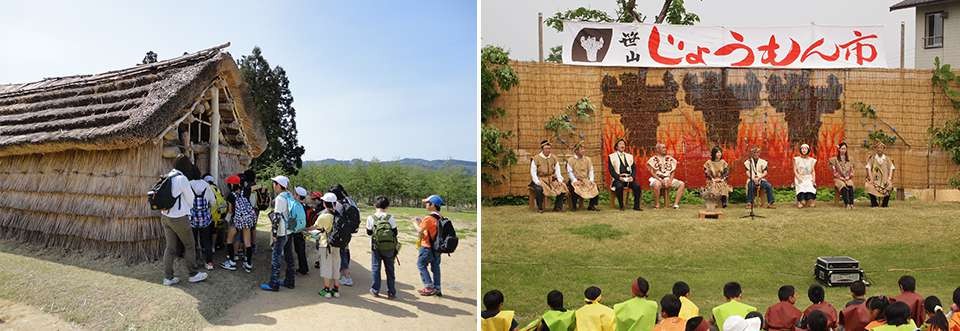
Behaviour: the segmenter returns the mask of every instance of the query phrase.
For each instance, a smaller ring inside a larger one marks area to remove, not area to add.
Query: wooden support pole
[[[904,69],[905,59],[904,61],[905,47],[905,24],[902,20],[900,23],[900,61],[899,65],[901,70]]]
[[[541,11],[539,14],[538,12],[538,39],[539,59],[539,63],[543,63],[544,62],[543,51],[543,16]]]
[[[220,184],[219,167],[220,122],[219,91],[219,84],[214,84],[211,88],[211,108],[212,110],[210,120],[210,157],[209,172],[214,179],[214,183]]]

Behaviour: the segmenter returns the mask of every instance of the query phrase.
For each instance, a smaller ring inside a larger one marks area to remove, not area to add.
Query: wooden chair
[[[628,186],[624,188],[623,194],[624,206],[626,208],[633,205],[628,204],[628,200],[632,202],[632,188]],[[613,210],[618,208],[617,202],[616,191],[612,189],[610,191],[610,205]]]
[[[758,208],[762,208],[768,206],[771,202],[766,200],[766,191],[763,187],[758,185],[756,195],[754,199],[755,207]],[[744,186],[748,193],[749,189],[747,185]],[[751,201],[747,201],[748,205]]]
[[[535,197],[536,193],[532,188],[528,188],[528,205],[529,209],[535,211],[537,210]],[[554,198],[545,196],[543,209],[548,211],[548,206],[551,210],[553,208]],[[572,196],[573,192],[568,190],[566,193],[566,199],[570,201],[571,208],[573,205]],[[581,201],[581,205],[584,203]]]
[[[535,211],[537,210],[536,201],[536,194],[533,188],[528,188],[528,206],[530,210]],[[549,197],[544,197],[544,204],[543,209],[548,210],[552,209],[553,199]]]
[[[668,204],[669,198],[669,188],[663,186],[660,190],[660,195],[661,201],[662,203],[660,204],[662,208],[665,208],[669,206],[672,206],[672,204]],[[654,201],[655,206],[656,205],[657,201]]]
[[[566,198],[569,203],[570,206],[568,210],[581,209],[582,209],[583,205],[584,205],[585,201],[586,200],[582,199],[581,200],[578,207],[574,201],[574,196],[575,192],[568,186],[568,190]]]

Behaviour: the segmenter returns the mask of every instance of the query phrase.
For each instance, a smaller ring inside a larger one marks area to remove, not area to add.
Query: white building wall
[[[929,69],[933,68],[934,57],[940,57],[941,63],[948,63],[955,67],[960,66],[960,1],[953,1],[947,3],[935,5],[917,7],[915,24],[916,28],[915,54],[915,68],[920,69]],[[927,13],[937,12],[941,11],[945,12],[947,16],[944,20],[943,47],[939,48],[924,48],[925,26],[926,22],[925,18]]]

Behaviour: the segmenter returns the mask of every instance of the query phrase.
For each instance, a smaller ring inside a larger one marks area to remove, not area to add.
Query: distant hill
[[[412,166],[417,166],[429,169],[440,169],[450,167],[465,169],[470,175],[476,175],[476,162],[450,159],[451,160],[428,160],[409,158],[392,161],[378,161],[383,164],[396,164]],[[359,159],[345,160],[325,159],[319,160],[304,161],[304,166],[314,164],[323,165],[345,164],[343,165],[358,164],[364,165],[371,162]]]

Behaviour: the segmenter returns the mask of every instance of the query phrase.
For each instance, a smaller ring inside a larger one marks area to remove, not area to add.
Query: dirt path
[[[64,321],[55,315],[50,313],[44,312],[32,306],[22,304],[0,299],[0,329],[7,330],[80,330],[79,327],[71,323]]]
[[[310,275],[296,277],[296,289],[290,290],[282,287],[280,292],[267,292],[259,291],[250,298],[233,306],[221,317],[211,322],[213,329],[256,329],[313,330],[320,329],[343,330],[470,330],[476,328],[476,275],[477,261],[476,236],[466,238],[452,256],[443,255],[441,274],[444,297],[420,297],[415,291],[422,287],[415,261],[417,254],[414,246],[406,241],[400,255],[401,264],[397,270],[397,282],[398,298],[394,300],[373,297],[368,291],[371,285],[369,236],[362,234],[355,237],[351,243],[352,259],[351,270],[355,286],[342,288],[340,298],[322,298],[316,292],[322,287],[319,275],[313,268]],[[315,252],[309,254],[312,268]],[[386,293],[385,280],[380,293]]]

